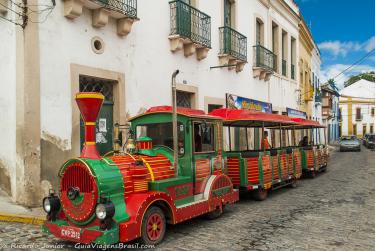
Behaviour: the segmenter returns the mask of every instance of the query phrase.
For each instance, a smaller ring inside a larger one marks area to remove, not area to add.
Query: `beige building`
[[[314,88],[312,82],[312,54],[314,47],[314,42],[311,33],[304,20],[301,15],[301,20],[299,24],[299,75],[300,97],[300,110],[301,110],[307,113],[308,118],[312,118],[314,103]]]

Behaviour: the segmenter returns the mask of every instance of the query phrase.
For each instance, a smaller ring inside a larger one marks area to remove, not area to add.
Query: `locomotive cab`
[[[189,183],[189,189],[178,189],[178,196],[175,201],[177,206],[186,203],[190,203],[204,198],[204,193],[207,183],[212,175],[221,175],[223,171],[222,146],[222,120],[218,117],[207,115],[202,111],[184,108],[178,108],[177,122],[178,132],[178,166],[173,180],[164,180],[149,184],[151,189],[161,189],[161,187],[167,186],[168,182],[175,182],[179,180],[183,183]],[[163,153],[173,163],[173,154],[172,121],[171,107],[167,106],[162,106],[149,109],[145,114],[131,119],[132,127],[137,141],[145,137],[152,139],[153,147],[151,154]]]

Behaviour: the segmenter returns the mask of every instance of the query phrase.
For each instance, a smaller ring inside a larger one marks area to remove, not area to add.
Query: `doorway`
[[[100,155],[104,155],[109,152],[113,150],[113,116],[114,112],[113,89],[115,83],[116,85],[116,81],[112,80],[103,79],[91,76],[79,75],[79,92],[100,92],[105,98],[96,123],[96,144],[98,151]],[[80,146],[82,151],[84,140],[84,124],[82,118],[80,120]]]

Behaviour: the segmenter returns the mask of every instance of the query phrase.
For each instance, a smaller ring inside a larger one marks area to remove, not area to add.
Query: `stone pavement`
[[[218,219],[210,221],[202,217],[174,226],[169,226],[165,240],[157,249],[162,250],[375,250],[375,155],[363,147],[361,153],[344,153],[336,152],[331,155],[327,172],[319,175],[314,179],[308,179],[302,180],[297,188],[285,188],[273,192],[266,201],[258,202],[248,199],[246,195],[242,195],[242,200],[233,206],[227,207],[224,215]],[[8,249],[12,243],[25,245],[34,243],[40,246],[21,246],[20,250],[34,250],[43,246],[55,244],[64,246],[68,251],[71,247],[67,246],[68,242],[63,242],[41,233],[38,226],[0,222],[0,249]],[[51,246],[44,246],[44,250],[53,250]]]

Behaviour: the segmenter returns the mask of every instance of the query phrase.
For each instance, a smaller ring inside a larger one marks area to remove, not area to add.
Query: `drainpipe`
[[[172,117],[173,137],[173,152],[174,150],[173,157],[173,168],[175,171],[175,177],[179,176],[178,175],[178,141],[177,120],[177,110],[176,91],[176,77],[179,73],[178,69],[173,72],[172,77],[172,84],[171,82],[172,88]]]

